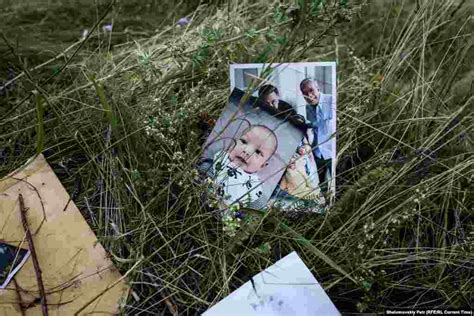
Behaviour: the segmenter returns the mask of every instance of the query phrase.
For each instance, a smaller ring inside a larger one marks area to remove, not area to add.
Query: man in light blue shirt
[[[333,120],[333,107],[332,96],[327,94],[322,94],[316,81],[312,79],[306,78],[300,84],[300,89],[307,103],[306,108],[306,115],[308,130],[308,138],[311,145],[318,169],[318,174],[322,191],[325,192],[328,190],[328,184],[329,180],[332,175],[332,158],[335,154],[334,137],[335,122]]]

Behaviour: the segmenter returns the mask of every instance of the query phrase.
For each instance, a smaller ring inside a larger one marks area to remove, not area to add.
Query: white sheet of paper
[[[281,316],[292,315],[307,316],[314,315],[337,316],[341,315],[336,308],[310,271],[299,257],[295,251],[288,255],[255,276],[253,278],[256,290],[255,292],[250,281],[249,281],[201,315],[204,316],[263,316]]]

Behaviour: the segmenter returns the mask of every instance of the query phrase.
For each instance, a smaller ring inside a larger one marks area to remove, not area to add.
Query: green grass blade
[[[36,150],[37,154],[41,153],[44,149],[45,130],[44,129],[44,99],[36,90],[34,93],[35,97],[35,101],[37,117],[37,131]]]
[[[95,78],[91,77],[91,80],[93,84],[100,102],[105,112],[105,115],[109,123],[112,127],[114,130],[117,124],[117,120],[113,112],[112,108],[107,99],[103,85],[95,80]]]

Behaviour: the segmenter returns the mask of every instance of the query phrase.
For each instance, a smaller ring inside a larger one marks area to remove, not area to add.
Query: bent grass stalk
[[[44,100],[43,98],[38,91],[34,91],[35,101],[36,106],[37,122],[37,135],[36,150],[37,154],[39,154],[43,151],[44,147],[45,132],[44,125]]]

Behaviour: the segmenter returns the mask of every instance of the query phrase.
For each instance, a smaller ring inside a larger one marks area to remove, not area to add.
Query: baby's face
[[[263,168],[268,159],[271,157],[276,149],[277,143],[275,137],[271,131],[263,127],[256,126],[256,127],[251,128],[238,139],[234,147],[229,154],[229,159],[247,173],[253,173],[258,171]]]

